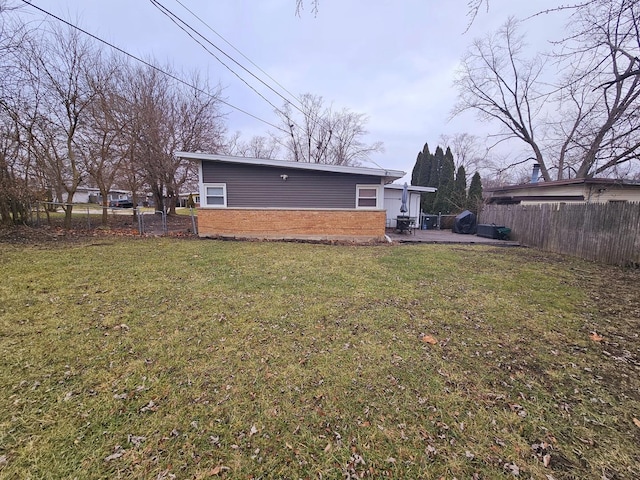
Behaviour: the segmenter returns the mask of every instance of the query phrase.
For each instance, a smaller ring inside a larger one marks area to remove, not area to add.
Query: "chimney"
[[[538,183],[539,180],[540,166],[537,162],[533,166],[532,174],[530,183]]]

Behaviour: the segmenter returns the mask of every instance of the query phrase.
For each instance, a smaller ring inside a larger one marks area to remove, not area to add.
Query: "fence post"
[[[142,236],[144,233],[144,221],[142,213],[139,207],[136,207],[136,215],[138,220],[139,234]]]
[[[168,233],[167,218],[167,212],[166,205],[164,208],[163,206],[162,217],[163,231],[164,235],[167,235]]]
[[[191,218],[192,222],[192,230],[195,235],[197,235],[198,234],[195,220],[194,209],[193,207],[190,207]]]

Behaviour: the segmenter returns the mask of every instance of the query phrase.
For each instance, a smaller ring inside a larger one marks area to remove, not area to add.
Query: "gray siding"
[[[356,184],[381,184],[381,180],[378,176],[359,175],[318,171],[313,171],[264,166],[234,164],[211,161],[202,161],[203,183],[225,183],[227,187],[227,207],[273,208],[355,208]],[[285,182],[280,176],[284,174],[289,175]]]

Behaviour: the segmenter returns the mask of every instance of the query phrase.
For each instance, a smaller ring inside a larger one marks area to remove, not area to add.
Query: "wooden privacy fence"
[[[504,225],[511,228],[511,238],[518,241],[523,245],[535,247],[548,251],[570,255],[604,263],[625,266],[640,266],[640,203],[611,202],[600,204],[552,204],[530,205],[486,205],[481,212],[479,223],[488,224]]]

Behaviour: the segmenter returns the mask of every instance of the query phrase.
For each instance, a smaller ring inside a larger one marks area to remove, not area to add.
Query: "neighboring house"
[[[420,225],[420,218],[421,212],[420,207],[421,193],[435,192],[437,189],[433,187],[407,186],[408,193],[407,212],[403,213],[401,211],[403,186],[405,185],[392,183],[384,186],[384,205],[386,212],[386,226],[392,228],[396,228],[396,221],[398,216],[407,216],[416,219],[416,225]]]
[[[102,197],[100,193],[99,189],[90,187],[79,187],[74,194],[73,203],[92,203],[101,204]],[[130,199],[130,192],[123,190],[117,190],[113,189],[109,191],[107,201]]]
[[[95,188],[85,187],[78,187],[74,195],[73,199],[73,203],[97,203],[97,199],[99,195],[99,189]]]
[[[130,200],[132,196],[131,192],[123,190],[113,190],[113,189],[108,192],[107,197],[108,202],[112,201],[123,200]],[[97,203],[102,203],[102,196],[98,193],[97,199]]]
[[[484,189],[485,202],[491,204],[521,204],[560,203],[596,203],[619,202],[640,202],[640,182],[602,178],[588,178],[584,179],[574,179],[546,182],[537,182]]]
[[[200,237],[227,237],[295,239],[371,241],[384,239],[386,216],[384,208],[384,185],[405,176],[402,171],[264,159],[224,156],[199,153],[178,152],[178,157],[197,161],[199,166],[200,206],[198,210],[198,227]]]
[[[196,206],[199,206],[200,199],[199,196],[199,192],[195,191],[196,192],[180,193],[178,195],[177,207],[187,207],[188,205],[189,196],[191,195],[194,202]]]

